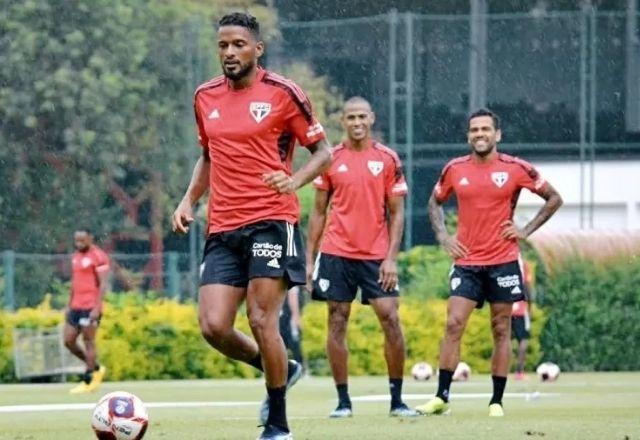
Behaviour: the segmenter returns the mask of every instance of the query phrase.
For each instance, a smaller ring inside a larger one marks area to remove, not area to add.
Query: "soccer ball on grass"
[[[433,369],[429,363],[425,362],[417,362],[412,368],[411,373],[414,379],[421,381],[425,381],[429,379],[433,376]]]
[[[463,362],[459,362],[453,374],[452,379],[455,381],[466,381],[470,378],[471,374],[471,369],[467,363]]]
[[[560,369],[558,365],[552,362],[544,362],[537,367],[536,372],[539,379],[543,382],[551,382],[557,380],[560,373]]]
[[[99,401],[93,411],[91,425],[98,439],[103,440],[139,440],[144,437],[148,424],[148,415],[145,407],[142,401],[136,396],[130,393],[122,391],[117,391],[105,395]]]

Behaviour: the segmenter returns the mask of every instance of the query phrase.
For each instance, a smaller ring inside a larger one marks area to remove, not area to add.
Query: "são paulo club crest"
[[[491,174],[491,178],[494,183],[500,188],[508,181],[509,176],[507,172],[492,172]]]
[[[374,176],[378,176],[383,169],[384,165],[382,161],[368,161],[367,164],[370,171]]]
[[[271,109],[271,104],[264,102],[250,102],[250,112],[253,117],[258,124],[270,113]]]

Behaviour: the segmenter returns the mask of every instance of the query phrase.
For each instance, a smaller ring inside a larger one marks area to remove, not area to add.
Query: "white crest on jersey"
[[[374,176],[378,176],[383,169],[384,165],[382,161],[368,161],[367,164],[370,171]]]
[[[259,123],[270,113],[271,109],[271,104],[264,102],[250,102],[250,112],[254,119]]]
[[[491,178],[494,183],[500,188],[508,181],[509,175],[507,172],[492,172],[491,174]]]

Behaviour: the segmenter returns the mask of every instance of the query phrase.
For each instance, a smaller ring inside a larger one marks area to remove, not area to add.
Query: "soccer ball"
[[[142,401],[136,395],[122,391],[117,391],[105,395],[100,399],[93,412],[91,423],[93,429],[98,439],[103,440],[139,440],[144,437],[148,424],[148,415],[145,407]]]
[[[471,373],[471,369],[467,363],[463,362],[459,362],[453,374],[452,379],[455,381],[467,381],[470,377]]]
[[[536,372],[539,379],[543,382],[550,382],[555,381],[558,377],[560,373],[560,369],[558,365],[554,363],[550,362],[544,362],[537,367]]]
[[[433,376],[433,370],[430,364],[423,362],[418,362],[412,367],[411,374],[415,380],[425,381],[429,379]]]

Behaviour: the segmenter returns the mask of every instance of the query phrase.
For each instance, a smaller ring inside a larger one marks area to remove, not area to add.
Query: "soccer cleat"
[[[503,417],[504,415],[504,411],[502,405],[498,403],[494,403],[489,405],[489,416],[492,417]]]
[[[71,394],[77,394],[88,393],[92,391],[89,387],[89,384],[84,383],[86,382],[82,382],[77,385],[69,390],[70,395]]]
[[[288,390],[302,377],[304,370],[303,366],[295,360],[288,360],[288,368],[286,388]],[[267,395],[263,401],[260,408],[259,415],[259,425],[266,425],[269,413],[269,396]]]
[[[329,417],[332,418],[348,418],[353,416],[352,410],[351,407],[343,406],[339,406],[330,413]]]
[[[409,408],[406,404],[402,403],[402,404],[398,406],[391,409],[389,413],[389,417],[415,417],[421,415],[415,410]]]
[[[293,440],[293,436],[289,431],[285,431],[282,429],[274,425],[266,425],[262,433],[256,440]]]
[[[106,368],[102,364],[97,371],[96,369],[92,374],[92,379],[90,383],[89,384],[90,391],[93,391],[99,388],[103,380],[104,376],[106,372]]]
[[[415,408],[418,413],[424,415],[442,415],[450,413],[449,403],[438,397],[434,397],[424,405],[418,406]]]

